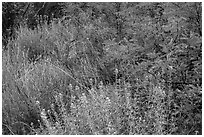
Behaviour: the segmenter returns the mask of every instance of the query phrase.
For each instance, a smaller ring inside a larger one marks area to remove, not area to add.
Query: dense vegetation
[[[168,134],[176,135],[181,134],[202,134],[202,3],[187,3],[125,3],[62,3],[58,2],[48,3],[43,2],[13,3],[3,2],[2,7],[2,81],[2,134],[77,134],[81,135],[92,134],[102,135]]]

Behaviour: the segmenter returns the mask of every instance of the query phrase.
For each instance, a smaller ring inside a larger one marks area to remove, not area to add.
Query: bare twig
[[[12,130],[5,124],[1,124],[4,126],[13,134],[11,135],[15,135],[13,131],[12,133]]]

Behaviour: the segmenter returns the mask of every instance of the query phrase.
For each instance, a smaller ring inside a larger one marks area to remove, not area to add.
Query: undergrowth
[[[114,82],[107,82],[102,78],[110,73],[101,73],[97,69],[104,67],[99,57],[95,58],[97,54],[90,43],[89,39],[83,38],[79,40],[75,43],[71,43],[74,35],[74,28],[70,27],[64,27],[59,23],[48,26],[44,26],[35,30],[30,30],[26,27],[21,27],[18,32],[18,38],[8,43],[8,50],[3,53],[2,68],[3,72],[2,95],[2,120],[3,134],[26,134],[45,135],[43,134],[58,135],[123,135],[156,134],[160,135],[175,134],[201,134],[202,120],[202,96],[200,88],[192,85],[185,86],[183,90],[173,89],[161,81],[159,82],[149,75],[140,81],[136,78],[130,82],[124,77],[118,77],[119,73],[117,66],[114,68],[113,75]],[[125,65],[121,70],[127,69]]]

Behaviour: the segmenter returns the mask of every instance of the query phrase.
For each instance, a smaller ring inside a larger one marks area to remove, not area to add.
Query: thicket
[[[2,32],[3,36],[2,57],[2,134],[107,134],[111,135],[132,134],[202,134],[202,7],[201,3],[121,3],[52,3],[36,2],[24,3],[13,3],[3,2],[2,7]]]

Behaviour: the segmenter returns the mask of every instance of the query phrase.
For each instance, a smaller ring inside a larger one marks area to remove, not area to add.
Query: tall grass
[[[38,134],[87,135],[91,134],[96,135],[118,135],[157,134],[201,134],[201,102],[202,102],[200,90],[195,87],[188,87],[183,91],[168,89],[162,83],[158,83],[152,80],[144,80],[143,83],[130,83],[116,77],[116,83],[110,84],[105,84],[99,76],[95,62],[101,62],[97,56],[94,61],[91,58],[92,45],[87,41],[72,43],[74,28],[66,27],[59,23],[55,24],[40,27],[35,30],[30,30],[26,27],[19,28],[17,39],[8,43],[8,50],[3,52],[2,68],[3,72],[2,79],[3,77],[2,90],[3,134]],[[118,73],[116,68],[115,74],[117,77]]]

